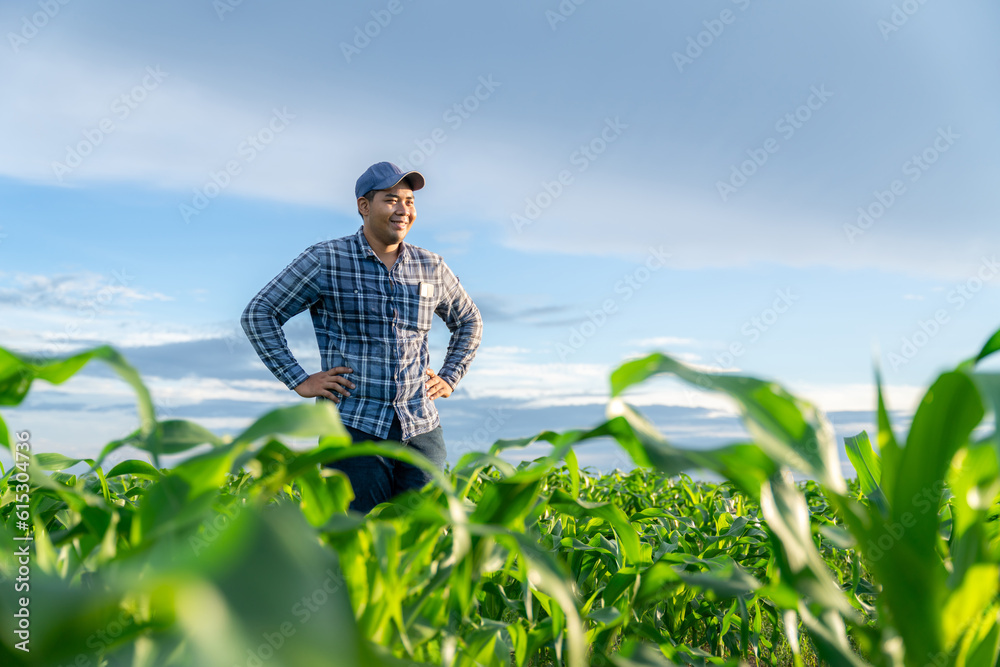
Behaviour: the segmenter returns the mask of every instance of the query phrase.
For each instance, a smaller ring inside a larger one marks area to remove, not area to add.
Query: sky
[[[304,400],[269,374],[246,340],[238,319],[251,298],[308,245],[356,233],[360,223],[352,186],[368,165],[385,159],[426,176],[407,242],[441,254],[483,314],[483,344],[452,397],[436,401],[451,460],[496,441],[602,423],[612,369],[657,350],[707,369],[771,378],[825,410],[841,439],[872,427],[874,363],[880,364],[896,426],[904,431],[924,389],[941,372],[972,355],[1000,325],[1000,230],[995,186],[1000,176],[999,6],[989,3],[933,0],[767,3],[757,0],[610,3],[597,0],[485,3],[389,0],[343,3],[210,0],[142,3],[102,0],[5,0],[0,6],[0,137],[0,348],[55,357],[107,343],[119,349],[149,383],[161,418],[193,419],[220,434],[237,433],[265,411]],[[92,364],[61,386],[36,381],[23,405],[2,411],[11,429],[30,430],[35,449],[88,457],[138,425],[132,391],[106,368]],[[625,394],[678,446],[708,447],[745,436],[732,402],[659,376]],[[284,325],[292,351],[309,373],[321,370],[312,323],[305,312]],[[581,446],[580,462],[602,470],[631,465],[611,442]],[[430,335],[431,364],[440,369],[450,335],[437,319]],[[532,458],[548,450],[544,443],[508,456]]]

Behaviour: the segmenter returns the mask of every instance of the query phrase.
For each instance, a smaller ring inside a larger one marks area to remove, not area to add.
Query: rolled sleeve
[[[241,317],[241,324],[252,346],[264,364],[276,378],[292,390],[310,376],[296,360],[289,349],[282,327],[290,318],[309,308],[319,300],[321,291],[320,283],[322,262],[316,247],[312,246],[304,251],[262,289],[248,304]]]

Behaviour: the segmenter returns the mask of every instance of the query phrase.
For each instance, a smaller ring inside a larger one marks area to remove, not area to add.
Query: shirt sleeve
[[[442,260],[439,266],[442,289],[442,297],[434,312],[443,319],[452,334],[443,364],[438,376],[445,380],[454,389],[467,371],[481,342],[483,326],[480,312],[460,283],[458,278]]]
[[[320,299],[320,282],[322,275],[322,261],[315,245],[304,251],[262,289],[250,302],[242,314],[241,324],[251,344],[266,367],[289,389],[293,389],[307,379],[308,375],[291,353],[282,330],[282,325],[292,317],[304,311]]]

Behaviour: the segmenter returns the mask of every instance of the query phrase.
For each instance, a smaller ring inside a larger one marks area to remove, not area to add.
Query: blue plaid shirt
[[[440,255],[403,241],[396,263],[389,270],[367,242],[362,225],[356,234],[311,245],[271,281],[252,299],[241,316],[242,327],[266,367],[291,390],[310,376],[291,355],[281,327],[287,320],[308,308],[312,318],[324,371],[343,365],[354,370],[345,376],[356,385],[349,398],[340,394],[339,411],[344,424],[385,439],[396,411],[402,426],[403,441],[436,428],[440,423],[438,412],[426,393],[426,369],[430,366],[427,336],[435,313],[444,320],[452,335],[439,376],[454,388],[467,371],[481,341],[482,319],[478,309]]]

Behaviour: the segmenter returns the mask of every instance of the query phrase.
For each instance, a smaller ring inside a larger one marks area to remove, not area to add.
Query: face
[[[404,179],[392,189],[376,192],[371,203],[364,197],[358,199],[359,211],[365,219],[364,226],[367,233],[386,246],[396,245],[403,240],[415,220],[416,215],[413,191],[407,181]]]

